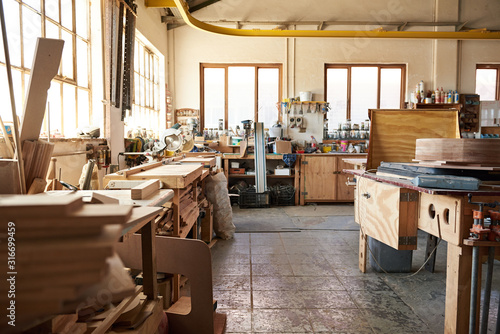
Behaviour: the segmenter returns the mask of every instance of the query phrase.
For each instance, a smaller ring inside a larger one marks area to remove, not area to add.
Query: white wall
[[[175,89],[174,100],[174,108],[200,108],[199,75],[199,64],[204,62],[211,63],[282,63],[284,70],[284,98],[296,96],[302,91],[312,91],[315,100],[324,100],[324,64],[329,63],[407,63],[407,81],[405,101],[409,100],[410,92],[420,80],[424,81],[427,89],[442,87],[446,90],[457,89],[462,93],[474,93],[475,64],[482,62],[500,62],[500,41],[452,41],[388,39],[342,39],[300,38],[294,39],[278,38],[232,37],[217,35],[196,30],[185,25],[169,32],[169,38],[174,41],[173,50],[170,54],[170,65],[175,73],[172,77]],[[438,0],[430,2],[419,2],[422,8],[421,15],[415,15],[414,2],[403,1],[389,2],[383,7],[372,8],[370,14],[363,19],[398,21],[400,17],[409,18],[414,21],[455,21],[473,19],[472,26],[477,27],[499,28],[500,2],[483,0],[479,1],[467,0]],[[208,18],[229,10],[230,8],[218,8],[212,4],[204,15],[201,11],[197,17]],[[313,134],[321,138],[321,129],[315,128]],[[448,27],[436,29],[441,31],[450,30]],[[389,6],[390,3],[396,3],[396,7]],[[232,1],[225,1],[227,7]],[[339,16],[337,20],[348,19]]]

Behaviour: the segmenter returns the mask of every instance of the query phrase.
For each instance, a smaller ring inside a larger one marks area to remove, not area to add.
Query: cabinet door
[[[327,157],[323,156],[315,157],[307,156],[303,158],[302,171],[303,185],[302,191],[305,201],[325,201],[334,200],[336,191],[335,187],[337,176],[335,173],[336,167],[334,157]]]
[[[335,199],[339,201],[350,201],[350,202],[354,201],[354,186],[350,186],[346,185],[349,178],[352,182],[353,176],[351,175],[347,175],[342,173],[342,169],[353,169],[353,165],[344,162],[343,160],[345,157],[340,156],[336,157],[337,163],[336,161],[337,169],[336,167],[337,175],[337,182],[336,186],[337,190]],[[365,156],[349,156],[349,158],[360,158]]]

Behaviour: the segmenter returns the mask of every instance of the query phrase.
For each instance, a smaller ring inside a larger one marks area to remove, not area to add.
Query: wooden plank
[[[134,300],[136,295],[142,290],[142,286],[138,286],[135,291],[135,295],[127,297],[120,302],[120,303],[110,314],[92,333],[93,334],[103,334],[109,329],[119,316],[124,309]]]
[[[470,297],[471,279],[472,248],[458,246],[448,243],[447,258],[446,292],[445,311],[445,323],[444,334],[464,334],[468,333],[469,321]]]
[[[13,159],[0,159],[0,194],[7,194],[12,195],[21,193],[18,170],[18,164],[17,160]]]
[[[184,164],[191,163],[198,163],[202,164],[205,168],[210,168],[215,166],[216,162],[216,161],[215,157],[188,157],[183,159],[179,161]]]
[[[44,192],[46,185],[46,180],[41,178],[35,178],[32,183],[28,190],[27,194],[30,195],[36,194]]]
[[[207,243],[211,243],[213,236],[213,206],[211,203],[205,210],[205,215],[203,219],[201,221],[201,240]]]
[[[146,164],[134,167],[127,170],[124,170],[117,173],[122,175],[125,177],[144,171],[164,165],[163,164],[163,162],[153,162],[155,163]]]
[[[465,139],[457,138],[453,139],[447,138],[436,138],[432,139],[417,139],[416,146],[415,159],[420,160],[428,160],[443,161],[466,164],[488,164],[500,166],[500,140],[496,139]]]
[[[142,200],[150,196],[159,191],[161,184],[160,185],[160,180],[156,179],[151,179],[131,189],[131,198],[134,200]]]
[[[376,109],[370,110],[371,118],[370,141],[370,147],[367,160],[367,170],[375,169],[379,166],[381,161],[388,162],[411,162],[415,157],[416,140],[420,138],[460,138],[460,131],[458,121],[458,112],[455,110],[387,110]]]
[[[144,171],[139,171],[131,175],[126,176],[128,180],[140,180],[159,179],[163,184],[164,188],[178,189],[186,187],[196,179],[201,176],[204,167],[200,165],[163,165]],[[124,179],[123,175],[115,174],[106,175],[103,182],[106,186],[110,180],[120,179],[118,180]]]
[[[367,255],[367,236],[362,232],[364,231],[360,230],[359,239],[359,260],[358,262],[359,268],[362,273],[366,273]]]
[[[47,215],[52,216],[60,215],[61,216],[70,216],[74,211],[83,207],[83,202],[80,196],[73,195],[54,197],[41,194],[40,195],[26,196],[20,195],[16,196],[0,197],[0,217],[8,219],[8,217],[30,217],[34,216],[39,218]]]
[[[28,88],[28,92],[22,119],[20,133],[20,142],[27,140],[35,140],[39,138],[40,133],[45,113],[47,97],[47,90],[49,89],[51,81],[58,71],[61,59],[64,41],[58,39],[38,38],[35,50],[35,54]]]

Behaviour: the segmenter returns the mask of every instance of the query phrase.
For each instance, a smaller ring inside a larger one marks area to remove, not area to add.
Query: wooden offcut
[[[423,139],[417,139],[416,144],[415,159],[421,161],[438,161],[455,164],[466,164],[496,166],[500,166],[500,140],[496,139],[485,139],[449,138],[427,138]]]
[[[59,69],[64,43],[63,40],[43,38],[38,38],[36,48],[28,89],[27,97],[21,124],[20,135],[20,139],[21,143],[27,140],[38,140],[46,108],[47,94],[51,81],[57,73]]]
[[[136,200],[142,200],[146,198],[159,191],[159,190],[161,186],[160,180],[156,179],[151,179],[139,185],[138,185],[131,189],[131,199]]]
[[[458,111],[454,110],[413,110],[409,109],[393,110],[374,109],[370,110],[371,122],[369,146],[369,150],[366,170],[376,169],[382,161],[387,162],[412,162],[415,157],[416,140],[422,138],[460,138],[460,132],[458,120]]]

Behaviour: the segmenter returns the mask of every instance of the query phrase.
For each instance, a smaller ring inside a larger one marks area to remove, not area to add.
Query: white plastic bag
[[[213,176],[208,176],[205,182],[205,194],[207,198],[213,205],[213,227],[217,236],[225,240],[234,238],[235,227],[232,221],[232,210],[228,193],[227,184],[227,179],[223,173],[219,173]]]

